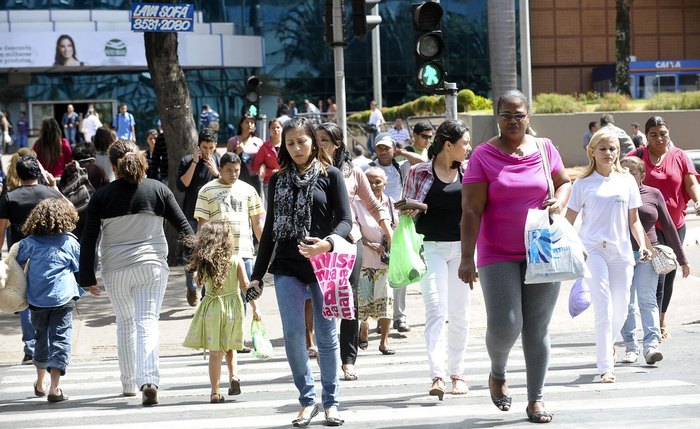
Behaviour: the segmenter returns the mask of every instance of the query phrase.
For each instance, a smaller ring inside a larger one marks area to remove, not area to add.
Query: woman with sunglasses
[[[521,333],[526,365],[528,403],[526,412],[530,422],[549,423],[553,416],[545,410],[542,393],[550,355],[549,325],[560,289],[560,282],[525,285],[523,281],[526,267],[524,232],[528,209],[549,207],[550,213],[557,213],[565,206],[571,191],[571,184],[559,154],[550,139],[541,139],[551,170],[544,172],[544,164],[535,138],[527,133],[529,125],[529,104],[525,95],[512,89],[498,99],[497,107],[499,135],[476,147],[471,157],[463,179],[461,232],[462,256],[459,272],[460,279],[471,286],[475,282],[478,265],[487,316],[486,344],[491,363],[488,385],[492,401],[501,411],[509,411],[512,401],[506,381],[508,355]],[[547,176],[551,177],[555,189],[554,198],[548,198]],[[475,247],[478,247],[478,261],[474,261]]]
[[[637,156],[644,161],[646,176],[643,183],[660,190],[682,243],[686,234],[685,219],[685,212],[688,201],[693,199],[696,215],[700,215],[700,188],[696,177],[697,173],[692,163],[683,150],[673,146],[671,141],[669,124],[660,116],[653,116],[646,121],[645,130],[648,146],[629,152],[626,156]],[[660,326],[662,339],[668,338],[668,331],[665,317],[671,298],[676,270],[667,274],[659,276],[659,285],[657,289],[657,300],[660,310]],[[660,244],[670,245],[671,241],[659,228],[658,223],[656,233]]]

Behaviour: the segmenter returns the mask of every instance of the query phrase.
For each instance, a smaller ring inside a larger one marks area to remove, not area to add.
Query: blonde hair
[[[637,170],[637,171],[643,175],[646,173],[646,168],[642,159],[636,156],[629,156],[624,158],[620,161],[621,165],[624,163],[628,163],[633,165],[631,166]],[[630,171],[630,167],[624,167],[622,168],[626,168]]]
[[[21,148],[14,154],[13,154],[9,162],[7,174],[5,182],[5,186],[8,192],[14,189],[19,187],[21,184],[21,180],[17,173],[16,165],[19,158],[25,155],[29,155],[35,158],[37,157],[36,152],[29,148]]]
[[[200,281],[209,281],[213,293],[222,290],[231,269],[231,258],[233,254],[233,245],[230,238],[230,227],[228,223],[223,221],[209,221],[200,227],[196,235],[187,237],[184,241],[186,247],[191,249],[190,259],[186,269],[192,272],[196,272]]]
[[[586,148],[586,153],[589,163],[579,178],[584,178],[590,176],[596,169],[595,159],[593,156],[593,152],[601,141],[610,141],[615,147],[617,152],[617,156],[612,167],[612,171],[620,173],[626,172],[624,168],[620,165],[620,144],[619,139],[615,133],[606,128],[602,128],[592,136]]]

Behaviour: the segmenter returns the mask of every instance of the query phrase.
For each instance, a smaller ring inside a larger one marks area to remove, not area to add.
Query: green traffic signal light
[[[433,62],[424,65],[419,69],[418,74],[418,79],[420,83],[424,88],[429,89],[435,88],[442,83],[444,74],[444,70],[438,62]]]
[[[257,105],[251,104],[248,109],[248,114],[249,114],[254,117],[257,117],[258,113],[258,110],[256,106]]]

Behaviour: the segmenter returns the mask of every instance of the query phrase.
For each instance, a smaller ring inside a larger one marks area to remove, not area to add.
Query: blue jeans
[[[53,308],[31,309],[31,315],[32,323],[36,331],[36,340],[33,358],[34,365],[38,368],[50,370],[52,368],[60,371],[61,375],[64,375],[71,356],[72,326],[74,302],[72,301],[63,306]]]
[[[75,145],[76,143],[76,130],[75,125],[73,128],[69,127],[65,129],[65,135],[71,146],[71,147]]]
[[[659,318],[659,309],[656,298],[656,294],[659,275],[654,270],[651,262],[641,263],[637,262],[634,268],[634,276],[632,281],[630,299],[627,318],[621,330],[621,334],[626,346],[626,351],[631,352],[640,353],[639,347],[636,334],[635,306],[635,294],[639,305],[641,322],[644,334],[643,341],[643,349],[653,348],[657,348],[661,337]],[[638,257],[637,251],[635,252],[636,259]]]
[[[316,396],[313,375],[306,347],[304,309],[306,293],[310,292],[312,303],[316,343],[318,347],[322,389],[322,400],[324,409],[334,406],[338,406],[338,396],[339,392],[338,373],[340,363],[339,344],[336,329],[336,319],[325,319],[322,314],[323,298],[320,288],[317,283],[306,284],[294,277],[282,275],[275,275],[275,289],[280,315],[282,322],[286,356],[292,372],[294,383],[299,392],[299,402],[304,407],[314,405]]]
[[[19,312],[22,334],[22,340],[24,344],[24,351],[25,355],[32,356],[34,355],[35,343],[36,332],[31,319],[31,312],[29,308],[28,308]]]
[[[15,143],[17,144],[18,148],[23,148],[28,147],[28,136],[20,135],[16,135],[14,138]]]

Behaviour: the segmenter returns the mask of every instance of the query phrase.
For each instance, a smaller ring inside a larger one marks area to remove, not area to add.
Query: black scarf
[[[310,235],[311,221],[311,211],[313,203],[313,191],[321,171],[321,163],[315,159],[303,174],[298,174],[297,166],[293,163],[289,169],[279,176],[275,188],[273,235],[275,241],[286,239],[294,239],[301,240]]]

